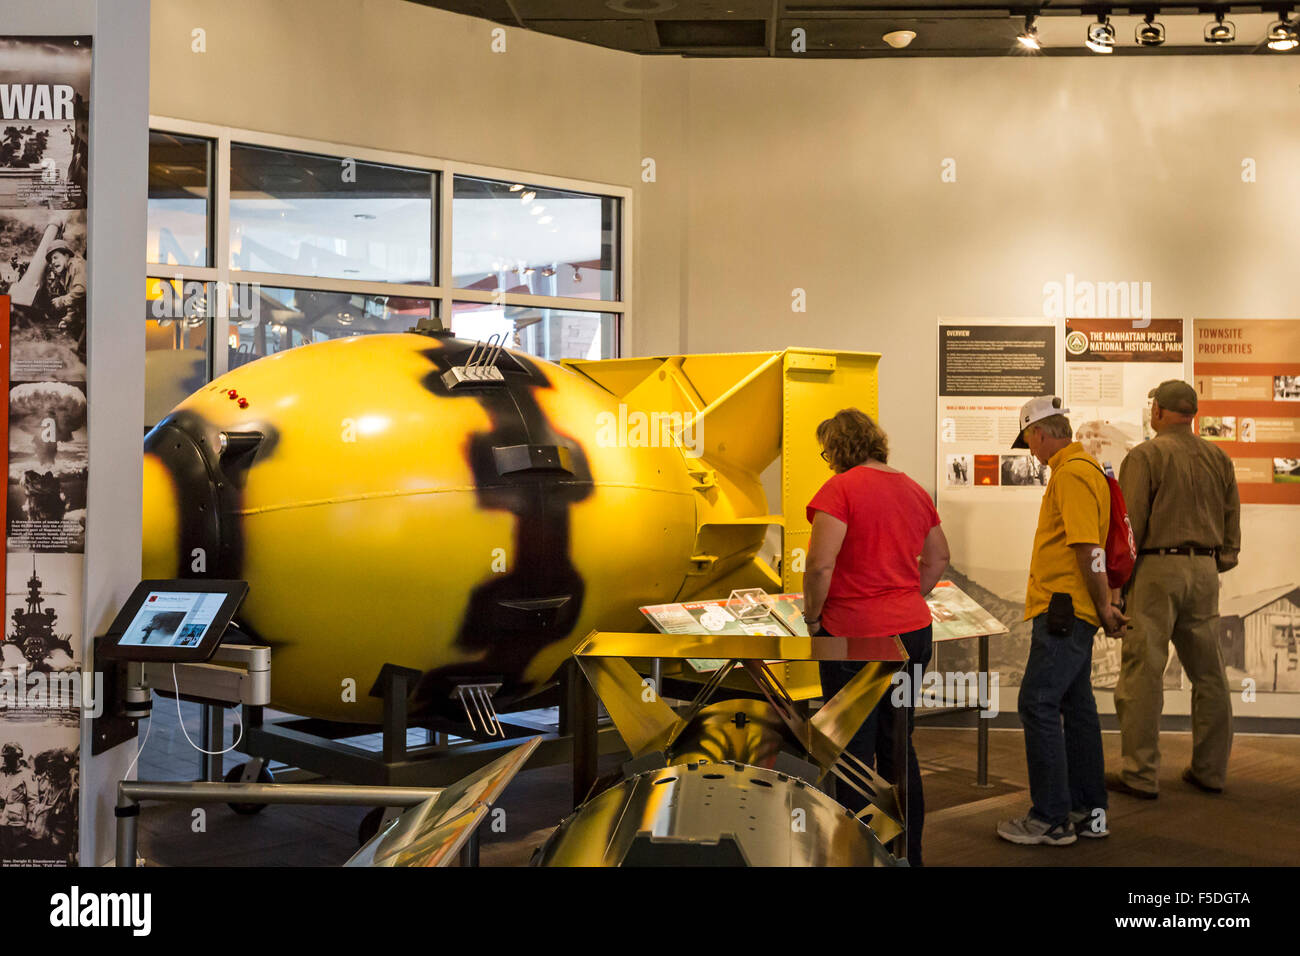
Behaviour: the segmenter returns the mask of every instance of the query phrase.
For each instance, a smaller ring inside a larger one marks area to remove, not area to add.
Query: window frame
[[[209,228],[213,266],[201,267],[146,263],[146,277],[216,283],[214,330],[209,336],[211,377],[215,379],[228,372],[227,335],[215,332],[230,315],[226,292],[233,283],[254,283],[270,287],[371,295],[385,295],[427,299],[435,303],[440,320],[450,325],[453,302],[471,302],[508,307],[518,306],[616,315],[613,356],[622,358],[623,342],[631,340],[633,289],[632,243],[633,227],[633,191],[630,187],[554,176],[533,172],[218,125],[150,114],[150,131],[205,138],[213,142],[209,212]],[[437,214],[431,223],[431,249],[435,272],[431,284],[403,284],[369,280],[339,279],[237,270],[230,268],[230,164],[232,143],[356,160],[438,173]],[[453,287],[451,246],[453,233],[454,181],[459,175],[573,191],[617,199],[618,300],[592,299],[460,289]]]

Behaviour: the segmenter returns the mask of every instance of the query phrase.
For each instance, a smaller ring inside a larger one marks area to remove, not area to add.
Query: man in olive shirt
[[[1221,448],[1193,434],[1191,424],[1199,406],[1195,390],[1183,381],[1171,380],[1152,390],[1151,425],[1157,436],[1129,451],[1122,464],[1119,478],[1139,552],[1138,562],[1127,590],[1127,607],[1134,623],[1123,639],[1121,670],[1114,698],[1122,734],[1123,770],[1106,776],[1109,788],[1151,800],[1157,796],[1159,760],[1158,730],[1163,704],[1163,678],[1171,639],[1192,685],[1193,756],[1182,779],[1205,792],[1222,792],[1232,739],[1232,708],[1219,638],[1219,574],[1237,566],[1240,545],[1239,500],[1233,465]]]
[[[1069,845],[1079,836],[1098,838],[1108,835],[1101,728],[1091,685],[1091,662],[1094,636],[1099,626],[1115,636],[1128,621],[1112,603],[1105,571],[1105,549],[1110,513],[1110,488],[1101,467],[1075,440],[1060,398],[1047,395],[1027,402],[1020,412],[1021,432],[1012,448],[1026,448],[1050,470],[1034,540],[1026,598],[1025,619],[1032,621],[1031,644],[1017,704],[1024,732],[1032,807],[1026,817],[999,822],[996,833],[1005,840],[1022,845]]]

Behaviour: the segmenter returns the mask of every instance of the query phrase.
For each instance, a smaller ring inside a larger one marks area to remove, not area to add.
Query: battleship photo
[[[50,606],[42,590],[43,583],[36,570],[36,555],[32,555],[32,572],[27,581],[25,605],[14,609],[11,616],[9,630],[5,637],[5,644],[20,651],[28,671],[40,671],[67,670],[76,668],[70,633],[59,633],[58,611]],[[7,665],[12,655],[7,653],[4,658]]]

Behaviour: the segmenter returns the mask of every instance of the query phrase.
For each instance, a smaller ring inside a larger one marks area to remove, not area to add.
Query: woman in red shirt
[[[869,416],[852,407],[819,424],[817,434],[823,457],[835,472],[806,507],[812,529],[804,581],[805,618],[811,633],[850,637],[899,635],[909,655],[908,668],[928,665],[932,648],[931,616],[924,599],[948,565],[950,551],[930,496],[907,475],[888,466],[888,437]],[[908,737],[907,806],[909,864],[920,865],[924,806],[918,762],[911,740],[913,722],[909,708],[906,729],[899,727],[889,693],[849,743],[847,750],[892,782],[898,779],[893,757],[895,733],[904,732]],[[819,665],[824,700],[834,695],[865,665],[851,662],[826,662]],[[856,813],[865,807],[865,799],[845,786],[841,802]]]

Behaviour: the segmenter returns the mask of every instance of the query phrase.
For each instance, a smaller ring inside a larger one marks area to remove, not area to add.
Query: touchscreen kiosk
[[[111,658],[146,661],[199,662],[208,660],[215,651],[232,617],[248,590],[247,582],[222,580],[178,580],[147,580],[140,583],[111,625],[101,652]]]

